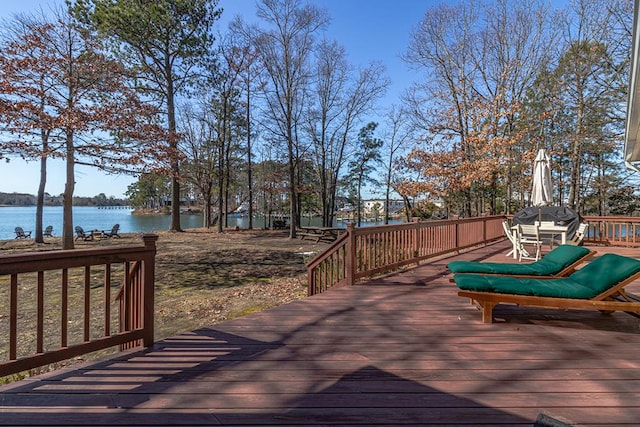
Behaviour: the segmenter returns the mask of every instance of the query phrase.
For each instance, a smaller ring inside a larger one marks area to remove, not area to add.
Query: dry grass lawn
[[[289,239],[287,231],[257,230],[233,230],[220,234],[212,230],[192,229],[184,232],[158,232],[156,264],[156,340],[228,319],[267,309],[306,296],[306,263],[311,257],[325,248],[328,244],[296,239]],[[0,241],[0,256],[10,253],[61,249],[60,238],[47,238],[45,244],[36,244],[33,239]],[[121,239],[107,239],[85,242],[76,241],[76,248],[103,246],[139,244],[141,240],[138,234],[123,234]]]

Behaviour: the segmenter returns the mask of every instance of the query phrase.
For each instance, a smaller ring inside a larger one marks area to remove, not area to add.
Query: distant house
[[[363,200],[362,202],[363,216],[375,216],[376,214],[383,217],[385,214],[385,199],[370,199],[368,200]],[[402,200],[391,199],[389,202],[389,215],[395,215],[400,213],[404,206],[404,204]]]
[[[181,198],[180,201],[180,206],[189,207],[187,206],[192,206],[196,205],[196,200],[192,199]],[[168,199],[164,199],[163,204],[166,207],[170,207],[172,204],[172,200],[167,198]]]
[[[353,205],[349,203],[345,203],[345,204],[337,210],[340,212],[353,212],[355,209]]]

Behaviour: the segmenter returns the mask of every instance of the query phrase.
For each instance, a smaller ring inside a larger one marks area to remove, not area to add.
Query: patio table
[[[330,227],[317,227],[307,226],[305,227],[300,227],[297,233],[303,241],[305,237],[313,238],[316,242],[323,241],[332,241],[336,240],[340,233],[346,230],[338,228]]]
[[[560,234],[561,238],[561,244],[566,244],[567,238],[568,226],[552,225],[544,223],[539,226],[539,234],[542,235],[549,236],[552,240],[556,235]],[[514,259],[518,259],[518,250],[517,240],[518,226],[515,225],[511,227],[513,242],[512,255]]]

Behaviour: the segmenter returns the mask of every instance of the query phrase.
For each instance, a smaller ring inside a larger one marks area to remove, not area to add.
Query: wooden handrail
[[[144,263],[137,261],[131,264],[128,263],[125,267],[124,279],[115,298],[119,305],[119,331],[124,332],[132,330],[144,328],[142,313],[141,299],[144,293],[143,286],[143,273]],[[119,349],[123,351],[143,345],[142,339],[121,344]]]
[[[485,216],[465,219],[416,222],[392,225],[365,227],[356,228],[353,223],[348,223],[346,232],[322,253],[308,263],[308,294],[313,295],[324,291],[334,286],[353,284],[357,281],[380,273],[397,269],[409,264],[416,264],[426,259],[504,238],[502,227],[503,216]]]
[[[501,225],[506,216],[484,216],[471,218],[417,222],[392,225],[354,228],[353,223],[349,223],[345,233],[322,253],[317,256],[307,264],[308,276],[308,295],[314,295],[335,286],[348,285],[386,271],[391,271],[409,264],[415,264],[427,259],[505,238]],[[635,247],[640,246],[640,217],[594,216],[587,216],[582,219],[588,222],[585,242],[591,244]]]
[[[0,348],[0,376],[5,376],[115,346],[130,348],[131,344],[149,346],[154,343],[154,272],[157,235],[143,235],[143,245],[84,249],[49,251],[13,254],[0,257],[0,284],[7,283],[1,293],[7,302],[9,315],[7,321],[8,338]],[[119,293],[118,316],[114,318],[112,312],[111,284],[115,280],[122,280],[123,285]],[[132,321],[120,324],[118,328],[112,328],[112,323],[123,316],[125,311]],[[135,274],[131,274],[131,265],[135,265]],[[78,320],[73,324],[69,324],[72,319]],[[30,336],[35,329],[35,337]]]
[[[640,246],[640,217],[599,216],[585,216],[584,219],[588,223],[588,227],[585,233],[585,242],[593,244],[598,244],[610,246],[624,246],[635,247]]]
[[[309,262],[307,266],[308,278],[308,295],[312,295],[323,292],[327,283],[332,283],[337,284],[345,281],[347,276],[352,274],[347,272],[351,267],[347,266],[346,261],[348,258],[346,255],[347,246],[351,247],[348,241],[354,235],[350,231],[353,226],[350,222],[347,226],[347,232],[340,235],[325,251],[321,256],[317,256]],[[326,276],[331,273],[331,278]]]

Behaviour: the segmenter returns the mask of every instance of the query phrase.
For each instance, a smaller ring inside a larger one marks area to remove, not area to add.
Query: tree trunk
[[[392,170],[391,166],[389,166],[387,170],[387,175],[385,193],[385,202],[384,211],[385,213],[384,224],[389,224],[389,218],[390,220],[389,214],[390,196],[391,188]],[[390,155],[389,164],[390,165],[393,163],[392,155]]]
[[[360,227],[361,225],[361,191],[363,175],[361,173],[358,178],[357,187],[357,195],[356,193],[357,201],[356,211],[357,213],[357,226]]]
[[[223,230],[223,226],[224,202],[223,192],[224,186],[224,176],[223,172],[224,164],[223,150],[223,145],[221,142],[219,150],[218,171],[218,187],[217,202],[218,206],[217,225],[217,232],[222,234]]]
[[[246,113],[247,131],[247,169],[248,191],[248,216],[249,214],[248,223],[248,229],[253,229],[253,190],[252,167],[251,134],[250,111],[250,85],[248,82],[247,87],[247,109]]]
[[[169,138],[169,143],[172,159],[171,163],[172,177],[172,189],[171,212],[171,223],[169,231],[181,232],[180,213],[180,165],[178,151],[178,143],[176,131],[176,125],[173,80],[170,78],[171,74],[171,65],[167,63],[165,66],[165,74],[167,77],[167,111]]]
[[[580,177],[582,143],[585,133],[585,127],[584,123],[585,111],[584,88],[579,80],[576,84],[576,90],[578,98],[576,104],[577,109],[576,114],[576,132],[573,138],[571,148],[570,159],[571,163],[570,168],[570,180],[568,206],[576,211],[579,203]]]
[[[212,186],[209,180],[205,196],[204,217],[204,228],[209,229],[212,224]]]
[[[319,165],[320,173],[320,196],[322,207],[322,227],[328,227],[329,215],[330,215],[329,208],[329,185],[326,166],[324,159],[324,153]]]
[[[66,181],[63,196],[63,219],[62,242],[62,248],[66,250],[74,248],[74,235],[73,214],[72,210],[73,206],[73,196],[75,185],[75,176],[74,172],[75,160],[74,150],[73,131],[68,130],[66,140]]]
[[[224,222],[225,228],[229,227],[228,221],[229,205],[229,197],[231,176],[231,165],[230,167],[231,159],[231,131],[230,114],[227,114],[227,126],[225,127],[226,139],[225,158],[226,156],[225,163],[224,196],[225,211]],[[225,103],[227,110],[231,110],[227,100]]]
[[[290,139],[289,144],[289,177],[290,183],[289,187],[290,209],[290,217],[291,219],[290,224],[289,237],[292,239],[296,238],[296,231],[299,224],[298,209],[297,204],[296,173],[295,160],[293,152],[293,143]]]
[[[43,135],[43,153],[40,160],[40,178],[37,196],[36,213],[35,238],[35,243],[44,243],[43,230],[43,218],[44,198],[47,174],[47,153],[46,155],[47,145],[45,140],[44,142],[45,137]]]
[[[571,164],[570,169],[568,202],[569,207],[575,210],[578,204],[578,197],[580,178],[580,144],[578,141],[579,137],[576,135],[572,144],[572,148],[570,156],[570,160]]]

